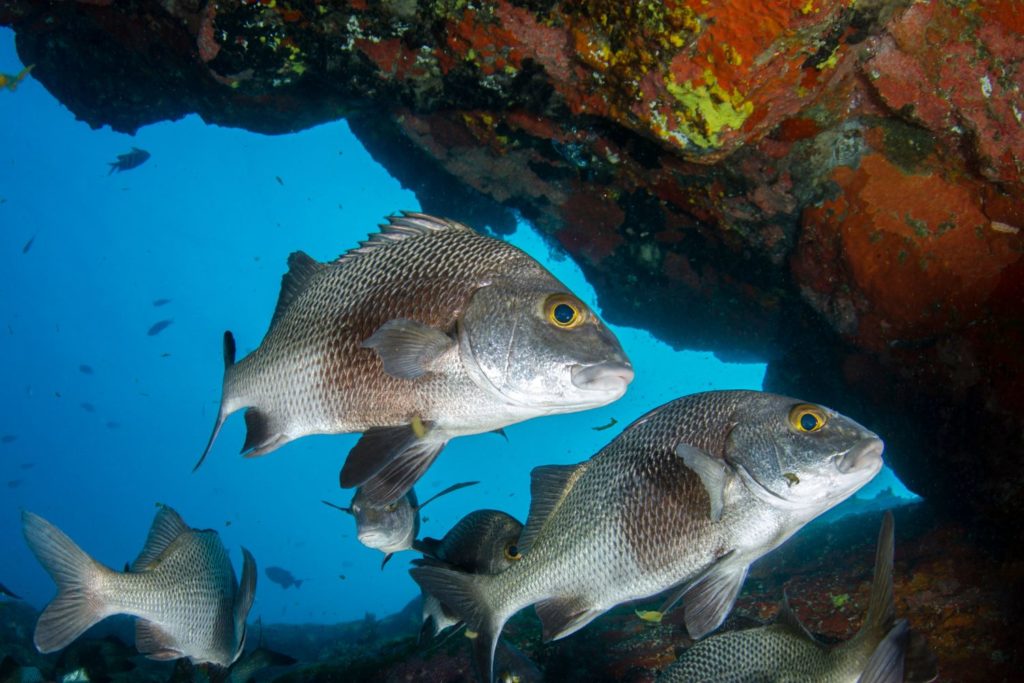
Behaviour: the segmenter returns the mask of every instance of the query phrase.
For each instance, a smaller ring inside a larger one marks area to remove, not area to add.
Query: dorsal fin
[[[290,254],[287,261],[289,269],[283,276],[278,301],[271,322],[271,328],[276,323],[295,299],[308,285],[313,276],[327,266],[318,262],[303,251],[297,251]]]
[[[139,572],[147,570],[156,562],[171,543],[182,534],[190,530],[176,511],[167,506],[162,506],[153,522],[143,549],[131,566],[131,572]]]
[[[894,622],[895,614],[893,591],[894,533],[894,522],[892,512],[887,510],[883,517],[878,539],[873,577],[867,613],[860,631],[867,632],[873,628],[880,638],[890,631]]]
[[[366,240],[360,242],[358,246],[341,255],[334,263],[340,264],[403,240],[449,230],[474,232],[470,227],[458,222],[421,213],[404,211],[399,215],[388,216],[388,224],[381,224],[379,232],[370,234]]]
[[[536,467],[531,471],[531,503],[527,522],[520,536],[518,545],[521,553],[528,552],[535,538],[551,514],[557,507],[580,474],[584,471],[586,462],[575,465],[552,465]]]

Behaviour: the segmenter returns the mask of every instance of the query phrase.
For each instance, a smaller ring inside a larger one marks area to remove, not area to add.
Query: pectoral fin
[[[886,636],[876,647],[868,661],[858,683],[904,683],[904,655],[909,637],[909,629],[908,622],[904,619],[899,619]]]
[[[403,379],[415,379],[429,372],[432,363],[454,345],[455,341],[444,332],[415,321],[404,319],[397,319],[386,322],[371,336],[363,342],[362,347],[375,349],[382,360],[384,371],[390,375]]]
[[[698,475],[708,494],[710,501],[710,517],[713,522],[720,521],[725,503],[725,496],[732,474],[727,464],[720,459],[714,457],[705,451],[684,443],[679,443],[676,448],[676,455],[682,458],[686,466]]]
[[[351,488],[361,485],[382,470],[393,460],[416,445],[429,431],[430,425],[415,418],[412,424],[393,427],[376,427],[365,431],[355,446],[349,453],[340,475],[340,484],[342,488]]]
[[[412,486],[419,480],[436,458],[446,443],[416,440],[396,456],[386,465],[369,479],[359,485],[368,504],[382,506],[386,505],[405,495]]]

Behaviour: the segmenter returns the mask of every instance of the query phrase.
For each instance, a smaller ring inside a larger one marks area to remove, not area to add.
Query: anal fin
[[[574,597],[555,597],[536,603],[535,610],[542,623],[543,640],[546,642],[563,638],[568,636],[587,625],[606,610],[595,609],[581,599]]]
[[[178,646],[176,639],[157,624],[140,618],[136,622],[135,637],[137,650],[151,659],[164,661],[177,659],[185,656]]]
[[[287,434],[281,431],[279,426],[275,422],[267,413],[251,406],[245,413],[245,419],[247,431],[245,440],[241,452],[247,457],[253,457],[263,455],[272,451],[292,440]]]

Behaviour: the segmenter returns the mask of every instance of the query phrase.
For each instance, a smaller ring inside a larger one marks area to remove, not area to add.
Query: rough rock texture
[[[886,437],[888,459],[910,486],[936,502],[945,514],[969,513],[997,530],[1011,530],[1024,512],[1022,446],[1024,439],[1024,265],[1022,255],[1024,132],[1024,12],[1015,0],[909,2],[890,0],[643,1],[465,0],[304,1],[268,0],[97,0],[50,3],[9,0],[0,5],[0,24],[15,27],[20,55],[42,83],[84,121],[125,131],[194,111],[213,123],[278,134],[344,116],[375,156],[418,194],[425,208],[507,232],[515,208],[577,259],[597,288],[608,320],[645,327],[678,347],[715,349],[722,357],[769,360],[769,388],[824,402],[861,419]]]

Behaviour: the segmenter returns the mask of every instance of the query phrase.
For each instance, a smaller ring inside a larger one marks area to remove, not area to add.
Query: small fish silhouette
[[[160,307],[165,305],[171,302],[172,300],[168,298],[160,298],[153,301],[152,304],[155,307]]]
[[[81,364],[79,369],[82,374],[91,375],[95,373],[92,367],[86,364]]]
[[[136,168],[148,160],[151,156],[149,152],[132,146],[132,151],[117,156],[117,161],[113,162],[109,162],[110,167],[109,175],[116,171],[120,172]]]
[[[18,437],[14,434],[4,434],[0,439],[0,443],[9,444],[15,441]]]
[[[592,428],[592,430],[597,431],[601,431],[606,430],[614,426],[618,422],[615,417],[610,418],[610,422],[604,425],[597,426]]]
[[[275,178],[278,184],[282,186],[284,186],[284,182],[280,176],[275,176]]]
[[[168,327],[173,323],[173,319],[167,319],[156,322],[152,325],[147,332],[148,336],[154,336],[158,334],[164,330]]]
[[[34,67],[34,64],[24,67],[17,75],[2,73],[0,73],[0,88],[5,88],[12,92],[16,90],[19,84],[24,80]]]
[[[27,254],[31,249],[34,243],[35,235],[33,235],[24,245],[22,249],[22,254]]]
[[[96,410],[94,405],[90,403],[86,402],[82,402],[80,405],[83,410],[90,413],[95,413]]]

